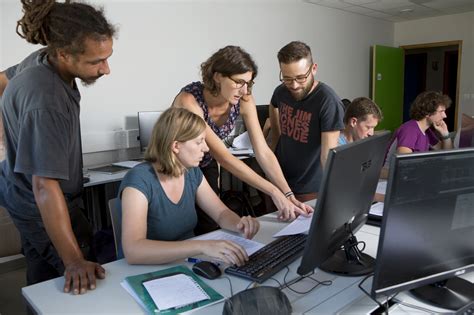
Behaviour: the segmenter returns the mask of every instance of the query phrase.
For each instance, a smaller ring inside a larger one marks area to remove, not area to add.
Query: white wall
[[[463,112],[474,117],[474,12],[468,12],[466,13],[429,18],[411,21],[395,23],[395,46],[428,43],[457,40],[463,40],[461,62],[461,68],[459,92],[459,104],[458,117]]]
[[[111,75],[101,79],[92,87],[82,88],[82,107],[81,118],[84,148],[92,148],[90,141],[110,141],[111,131],[120,128],[136,128],[131,118],[140,110],[161,110],[167,108],[181,87],[194,80],[200,80],[199,65],[219,48],[230,44],[242,46],[253,56],[259,67],[254,93],[257,104],[267,104],[277,83],[279,71],[276,56],[277,51],[290,40],[303,40],[312,47],[314,59],[319,65],[318,78],[332,86],[341,97],[350,98],[369,95],[370,46],[375,44],[393,45],[393,23],[315,5],[297,0],[259,0],[231,1],[227,0],[165,1],[95,1],[89,2],[104,4],[107,17],[119,27],[119,36],[114,45],[114,54],[110,59]],[[37,48],[27,43],[15,33],[16,22],[22,15],[19,1],[4,0],[1,14],[0,31],[0,70],[16,63],[29,52]]]

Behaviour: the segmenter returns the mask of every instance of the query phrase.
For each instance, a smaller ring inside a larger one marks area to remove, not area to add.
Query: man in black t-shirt
[[[336,147],[340,131],[344,129],[343,119],[344,111],[340,98],[336,94],[328,85],[314,79],[317,69],[317,64],[313,62],[310,47],[302,42],[294,41],[283,47],[278,53],[278,57],[280,68],[280,79],[282,83],[274,91],[269,108],[272,136],[272,144],[286,179],[298,200],[303,201],[314,199],[320,188],[322,173],[330,148]]]

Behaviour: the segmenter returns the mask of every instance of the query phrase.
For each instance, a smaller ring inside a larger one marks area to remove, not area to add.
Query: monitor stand
[[[358,276],[367,275],[374,272],[375,259],[368,255],[361,252],[357,246],[358,242],[356,237],[353,234],[344,244],[342,249],[338,250],[318,268],[322,270],[331,273],[349,276]]]
[[[470,303],[474,300],[474,284],[464,279],[458,277],[454,277],[447,280],[434,283],[410,290],[411,293],[417,298],[439,307],[456,311]]]

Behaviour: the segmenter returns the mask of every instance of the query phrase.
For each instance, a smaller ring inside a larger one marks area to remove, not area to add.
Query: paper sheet
[[[303,233],[308,233],[311,223],[313,213],[308,217],[306,217],[301,215],[291,223],[278,232],[273,235],[273,237],[278,237],[287,235],[291,235]]]
[[[382,202],[378,202],[374,204],[370,207],[369,214],[377,216],[382,216],[383,214],[384,203]]]
[[[243,247],[246,251],[249,256],[254,253],[260,249],[264,246],[264,244],[251,240],[226,232],[222,230],[218,230],[202,235],[198,236],[192,239],[199,240],[227,240],[232,241],[238,244]]]
[[[247,131],[246,131],[239,135],[240,136],[235,137],[232,143],[233,148],[240,149],[251,149],[253,148]]]
[[[159,310],[166,310],[172,308],[177,308],[204,300],[209,299],[209,297],[199,285],[190,277],[184,274],[178,274],[172,276],[164,277],[144,282],[143,285],[155,303]]]
[[[376,193],[377,193],[385,195],[386,193],[387,185],[387,181],[379,181],[376,189]]]
[[[144,161],[139,161],[127,160],[129,161],[124,161],[113,163],[111,164],[114,165],[128,168],[132,168],[137,165],[142,163]]]

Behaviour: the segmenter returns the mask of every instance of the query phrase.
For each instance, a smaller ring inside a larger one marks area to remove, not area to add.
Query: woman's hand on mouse
[[[200,241],[201,245],[201,250],[204,255],[223,261],[226,263],[238,265],[239,266],[244,264],[248,260],[248,256],[244,248],[238,244],[230,241],[222,240],[208,240],[204,241]]]
[[[250,216],[244,216],[240,218],[240,220],[237,225],[237,230],[244,235],[245,238],[250,239],[254,237],[254,236],[258,231],[260,226],[258,220]]]

